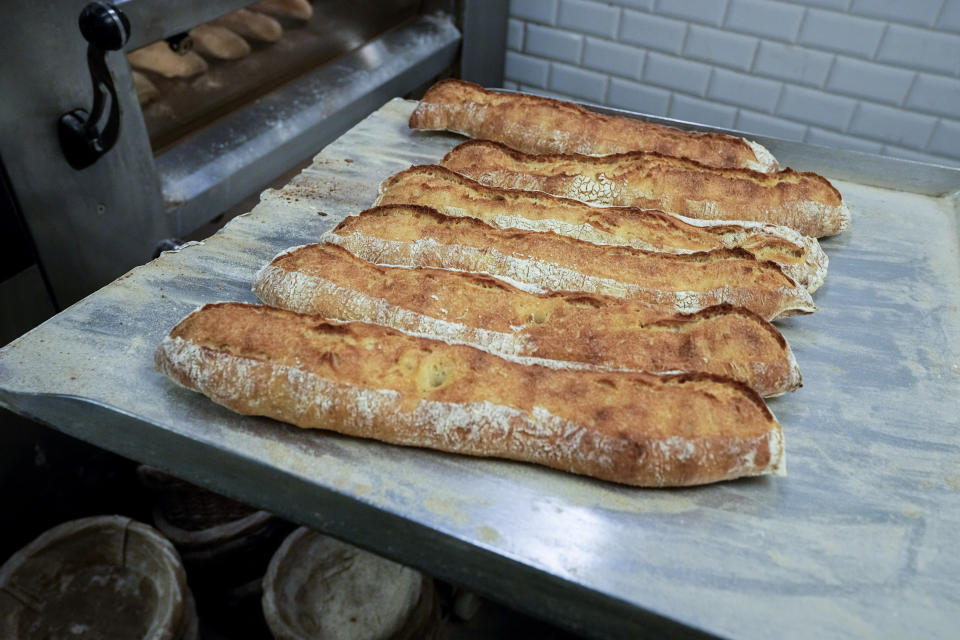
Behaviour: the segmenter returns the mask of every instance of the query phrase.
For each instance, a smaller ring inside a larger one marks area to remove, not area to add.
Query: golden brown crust
[[[207,71],[208,65],[205,59],[190,50],[181,54],[173,51],[165,41],[159,41],[133,51],[128,54],[128,61],[133,68],[156,73],[169,78],[191,77]]]
[[[782,436],[779,426],[760,398],[745,385],[708,374],[666,376],[621,372],[566,371],[514,363],[474,348],[410,336],[387,328],[360,323],[330,324],[306,315],[236,302],[206,306],[177,325],[156,351],[156,366],[178,383],[201,392],[222,405],[241,413],[268,416],[306,428],[328,429],[354,436],[481,456],[494,456],[533,462],[572,472],[639,486],[680,486],[706,483],[748,475],[783,472]]]
[[[395,174],[382,183],[376,205],[395,204],[415,204],[431,207],[447,215],[476,217],[496,227],[549,231],[600,244],[619,245],[667,253],[686,253],[723,248],[744,248],[758,258],[777,262],[786,274],[813,293],[825,279],[828,259],[816,240],[790,229],[770,224],[698,221],[653,209],[626,207],[595,207],[579,201],[538,192],[490,187],[439,165],[421,165]]]
[[[252,49],[245,39],[227,27],[214,24],[201,24],[190,29],[188,33],[194,44],[194,49],[199,53],[209,58],[229,60],[240,59],[250,54]]]
[[[313,14],[313,6],[306,0],[262,0],[249,7],[250,8],[265,13],[287,18],[292,18],[302,20],[309,20]]]
[[[724,303],[745,307],[767,319],[798,313],[810,313],[816,309],[808,292],[782,273],[775,263],[759,260],[742,249],[725,249],[679,255],[649,252],[622,246],[602,246],[551,233],[497,229],[477,219],[445,216],[429,208],[411,205],[392,205],[373,208],[344,220],[323,239],[340,245],[361,258],[379,264],[449,268],[490,274],[545,291],[583,291],[639,300],[659,307],[669,313],[689,312]]]
[[[800,384],[799,371],[783,337],[773,326],[748,310],[725,305],[686,315],[665,316],[660,310],[626,300],[587,294],[532,294],[485,276],[437,269],[382,267],[361,260],[336,245],[315,243],[280,255],[258,273],[252,289],[266,304],[298,312],[319,315],[330,320],[371,322],[426,337],[467,344],[507,357],[540,358],[581,363],[592,366],[653,372],[700,371],[726,376],[745,383],[764,397],[795,390]]]
[[[673,156],[690,158],[714,167],[741,167],[769,171],[777,170],[776,162],[765,149],[762,158],[746,140],[728,135],[688,132],[666,126],[592,112],[572,103],[526,94],[509,94],[490,91],[470,82],[449,79],[440,81],[428,90],[411,116],[409,126],[414,129],[449,130],[480,139],[494,140],[529,153],[579,153],[589,155],[602,155],[631,151],[654,151]]]
[[[253,40],[272,43],[280,40],[283,35],[283,27],[278,21],[268,15],[242,8],[220,17],[212,22],[230,29],[242,36]]]
[[[839,193],[828,180],[814,173],[786,170],[771,174],[739,169],[713,169],[689,160],[639,152],[599,157],[572,154],[532,155],[519,152],[496,142],[476,140],[460,144],[444,157],[442,166],[490,186],[546,192],[601,206],[624,206],[659,209],[693,218],[766,222],[790,227],[804,234],[817,237],[839,233],[849,225],[849,214]]]

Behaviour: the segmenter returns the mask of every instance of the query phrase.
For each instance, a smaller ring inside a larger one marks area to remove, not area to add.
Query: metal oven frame
[[[20,315],[37,322],[154,256],[163,239],[183,237],[309,158],[389,98],[407,94],[447,71],[492,87],[501,84],[506,34],[507,0],[420,0],[418,16],[238,109],[159,154],[153,152],[126,58],[118,52],[107,53],[107,63],[117,89],[121,114],[120,135],[115,147],[91,166],[79,171],[69,167],[59,148],[56,124],[61,114],[91,103],[91,87],[85,52],[86,45],[76,21],[87,0],[63,0],[40,4],[19,0],[7,7],[0,29],[6,67],[0,77],[0,151],[23,223],[38,258],[38,264],[0,283],[0,301],[8,302],[20,291],[44,291],[37,309]],[[131,21],[128,51],[176,34],[248,4],[251,0],[120,0],[114,3]],[[317,0],[315,10],[321,13],[327,0]]]

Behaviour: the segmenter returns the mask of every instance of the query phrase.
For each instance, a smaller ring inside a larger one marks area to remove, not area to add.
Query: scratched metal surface
[[[816,295],[819,313],[779,323],[798,357],[806,385],[798,392],[769,402],[784,428],[789,475],[660,492],[622,487],[517,463],[462,457],[301,430],[269,420],[238,416],[168,382],[151,368],[153,348],[177,321],[200,304],[221,300],[255,301],[248,287],[254,271],[284,248],[313,241],[340,220],[372,204],[379,180],[412,164],[436,160],[461,138],[445,134],[408,132],[405,123],[413,104],[395,99],[319,154],[314,163],[282,191],[266,192],[260,205],[206,241],[137,268],[0,351],[0,404],[50,423],[59,429],[346,538],[590,635],[636,637],[645,629],[663,635],[711,634],[741,638],[948,637],[960,617],[960,357],[960,269],[956,200],[837,181],[854,217],[851,231],[823,243],[831,258],[828,281]]]

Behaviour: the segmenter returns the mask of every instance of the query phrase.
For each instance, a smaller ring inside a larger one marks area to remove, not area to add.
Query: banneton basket
[[[459,620],[468,621],[475,617],[484,602],[479,596],[472,592],[455,587],[453,594],[452,603],[452,612]]]
[[[268,547],[263,556],[263,564],[292,526],[273,515],[181,480],[152,467],[141,465],[137,470],[143,484],[153,492],[156,498],[153,516],[155,526],[176,545],[186,563],[192,566],[197,565],[230,563],[232,558],[242,556],[251,559],[257,556],[257,548]]]
[[[264,578],[262,605],[265,618],[275,640],[405,640],[442,638],[443,626],[432,579],[416,571],[305,528],[299,528],[287,538],[273,557]]]
[[[7,640],[38,640],[50,638],[74,638],[81,640],[108,638],[163,640],[195,640],[198,636],[198,621],[182,564],[174,546],[152,527],[121,516],[98,516],[67,522],[47,531],[9,558],[0,569],[0,638]]]
[[[257,512],[255,508],[179,479],[155,468],[141,464],[137,469],[137,473],[143,484],[152,491],[156,499],[158,509],[169,524],[184,532],[204,532],[224,524],[239,521]],[[197,540],[198,545],[208,542],[210,535],[206,534]]]

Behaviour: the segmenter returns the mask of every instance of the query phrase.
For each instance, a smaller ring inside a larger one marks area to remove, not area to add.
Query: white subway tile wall
[[[613,76],[619,76],[629,78],[636,78],[640,76],[645,55],[644,50],[627,45],[587,36],[582,63],[582,66],[598,71],[609,73]]]
[[[960,167],[960,0],[511,0],[504,86],[550,96],[584,101],[765,135]]]

